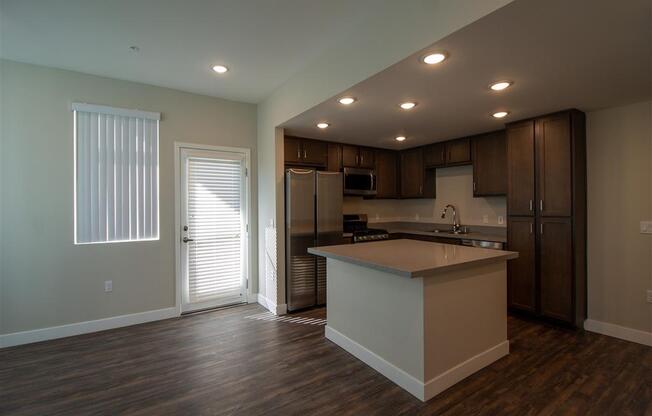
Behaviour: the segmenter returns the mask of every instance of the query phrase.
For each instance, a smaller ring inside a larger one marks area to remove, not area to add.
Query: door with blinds
[[[246,175],[246,153],[213,151],[189,149],[181,149],[181,228],[182,296],[182,311],[187,312],[245,302],[246,296],[248,240],[247,236]]]

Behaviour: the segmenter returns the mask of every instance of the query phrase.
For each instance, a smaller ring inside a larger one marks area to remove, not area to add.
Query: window
[[[144,240],[154,240],[159,238],[159,126],[160,114],[134,110],[129,110],[86,104],[74,103],[72,107],[74,116],[75,172],[75,244]]]

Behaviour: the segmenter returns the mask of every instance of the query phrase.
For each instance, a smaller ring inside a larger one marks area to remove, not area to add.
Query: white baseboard
[[[474,356],[450,369],[426,382],[424,388],[424,392],[425,400],[428,400],[464,379],[501,358],[509,354],[509,341],[506,340]]]
[[[281,304],[279,305],[274,303],[264,296],[258,293],[258,303],[260,304],[271,312],[278,316],[287,314],[287,304]]]
[[[459,364],[425,383],[374,353],[331,327],[327,325],[325,329],[325,337],[330,340],[368,365],[422,401],[426,401],[450,387],[509,353],[509,341],[505,341]]]
[[[83,334],[106,330],[138,324],[171,318],[179,316],[177,307],[171,307],[162,309],[112,317],[95,320],[39,329],[0,335],[0,348],[20,345]]]
[[[648,346],[652,346],[652,332],[647,332],[610,323],[588,319],[584,323],[584,329],[593,332],[641,344]]]
[[[326,324],[325,331],[325,337],[333,342],[401,387],[419,399],[424,401],[424,386],[423,382],[371,351]]]

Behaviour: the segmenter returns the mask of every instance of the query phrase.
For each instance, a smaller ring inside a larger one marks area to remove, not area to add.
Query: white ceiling
[[[0,5],[0,56],[7,59],[60,68],[172,88],[246,102],[259,102],[285,81],[305,67],[325,50],[347,36],[379,0],[124,0],[99,1],[77,0],[1,0]],[[231,70],[221,77],[209,69],[218,63],[228,66]],[[133,45],[138,46],[141,52],[134,54],[129,49]]]
[[[436,43],[283,124],[288,134],[366,145],[398,149],[500,129],[508,122],[569,108],[577,108],[586,111],[650,99],[652,92],[652,2],[648,0],[615,1],[611,0],[518,0]],[[451,56],[440,65],[431,67],[422,64],[419,59],[425,51],[446,50]],[[500,93],[491,92],[487,86],[494,80],[508,79],[515,82],[511,88]],[[351,106],[339,105],[337,97],[351,95],[359,99]],[[418,107],[407,112],[398,108],[399,103],[408,100],[418,102]],[[512,112],[502,121],[490,117],[493,112],[504,109]],[[315,128],[317,121],[328,121],[332,126],[325,130]],[[393,139],[399,134],[409,138],[401,144]]]

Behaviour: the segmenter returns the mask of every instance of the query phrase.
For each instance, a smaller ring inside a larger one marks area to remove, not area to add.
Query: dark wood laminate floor
[[[511,354],[465,380],[426,403],[422,403],[323,337],[324,326],[244,319],[264,310],[257,304],[58,340],[0,350],[0,415],[84,415],[88,414],[177,415],[463,415],[652,415],[652,348],[590,333],[578,333],[510,317]],[[322,309],[303,314],[314,317],[325,317]]]

